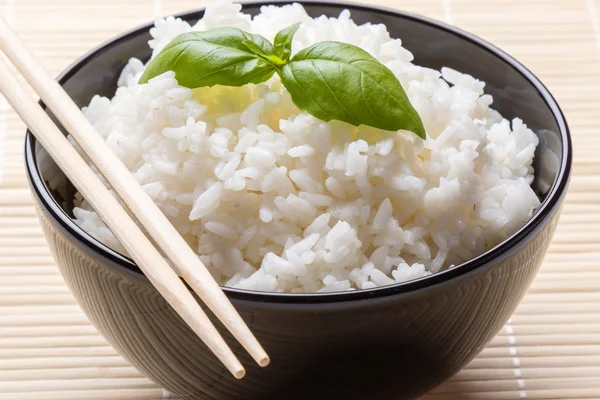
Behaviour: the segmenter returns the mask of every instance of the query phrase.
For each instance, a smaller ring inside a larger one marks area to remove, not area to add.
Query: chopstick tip
[[[244,368],[242,367],[233,372],[234,377],[237,379],[243,379],[246,374],[246,372]]]
[[[257,360],[259,365],[262,367],[265,367],[269,365],[270,364],[270,360],[269,356],[265,354],[263,357],[258,360]]]

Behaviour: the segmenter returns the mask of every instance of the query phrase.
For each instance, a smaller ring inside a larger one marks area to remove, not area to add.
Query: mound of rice
[[[172,17],[156,21],[149,44],[155,55],[179,33],[223,27],[235,27],[273,39],[277,31],[301,20],[302,24],[292,45],[295,52],[318,41],[333,40],[359,45],[389,67],[399,79],[423,121],[428,137],[424,142],[409,132],[387,132],[363,126],[357,128],[341,122],[326,123],[296,108],[276,75],[264,84],[238,88],[218,87],[191,90],[179,86],[172,73],[165,73],[144,86],[136,84],[145,67],[135,58],[123,70],[114,98],[95,97],[83,112],[193,248],[217,280],[227,286],[254,290],[303,293],[365,289],[423,277],[475,257],[499,242],[529,219],[539,201],[530,186],[533,179],[532,159],[539,138],[518,119],[509,122],[490,107],[493,98],[483,93],[484,82],[445,67],[439,72],[412,64],[412,54],[380,24],[355,25],[346,10],[337,18],[310,18],[300,4],[263,7],[261,14],[253,18],[240,12],[241,5],[223,2],[207,7],[206,16],[194,26]],[[125,251],[87,203],[80,196],[74,214],[78,224],[95,238],[120,252]]]

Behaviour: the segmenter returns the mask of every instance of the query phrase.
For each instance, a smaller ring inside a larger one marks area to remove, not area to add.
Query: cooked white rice
[[[192,90],[180,87],[169,72],[144,85],[136,84],[145,66],[135,58],[124,68],[116,95],[111,99],[95,96],[83,112],[193,248],[218,281],[227,286],[254,290],[302,293],[366,289],[422,277],[477,256],[509,235],[530,218],[539,201],[530,186],[533,179],[532,159],[539,138],[517,118],[510,122],[490,108],[492,97],[483,93],[484,82],[445,67],[441,72],[411,64],[413,57],[381,24],[356,25],[346,10],[337,18],[310,18],[299,4],[280,7],[266,6],[256,18],[240,13],[241,5],[223,2],[208,7],[204,18],[194,26],[172,17],[156,21],[149,44],[155,55],[174,37],[186,31],[232,26],[273,39],[277,31],[301,20],[302,24],[292,45],[295,52],[318,41],[333,40],[359,45],[389,67],[399,79],[423,121],[428,136],[425,142],[408,132],[390,133],[363,126],[357,128],[341,122],[325,123],[296,108],[276,76],[264,84],[239,88],[219,87]],[[74,213],[77,223],[92,236],[120,252],[125,251],[84,199]]]

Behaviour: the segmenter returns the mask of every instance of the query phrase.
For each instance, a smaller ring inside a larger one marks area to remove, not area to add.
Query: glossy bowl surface
[[[513,58],[483,40],[445,24],[397,11],[353,4],[313,2],[301,2],[311,16],[334,15],[347,8],[357,23],[372,22],[386,24],[392,37],[399,37],[414,56],[417,64],[436,69],[447,66],[486,81],[486,92],[494,96],[494,107],[507,118],[520,117],[538,134],[540,141],[535,157],[536,178],[533,186],[543,202],[531,220],[507,240],[477,258],[452,269],[422,279],[366,291],[307,295],[267,293],[224,289],[272,358],[269,368],[260,369],[220,325],[214,321],[249,371],[247,377],[239,382],[232,378],[154,289],[132,261],[94,240],[70,220],[74,189],[29,132],[25,148],[28,175],[44,230],[55,258],[71,290],[91,321],[119,352],[147,376],[185,399],[332,399],[411,399],[443,382],[463,367],[488,343],[508,319],[535,276],[553,233],[570,175],[571,145],[567,124],[555,100],[538,79]],[[77,60],[58,79],[79,106],[87,105],[94,94],[113,96],[121,69],[131,56],[146,60],[151,53],[147,46],[149,24],[115,38]],[[284,4],[288,2],[244,3],[244,11],[256,15],[261,4]],[[180,15],[192,23],[203,16],[202,10]],[[66,183],[60,191],[49,190],[49,180]]]

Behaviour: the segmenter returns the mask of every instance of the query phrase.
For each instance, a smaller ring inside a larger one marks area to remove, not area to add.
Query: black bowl
[[[56,260],[75,297],[94,325],[124,357],[152,380],[186,399],[390,399],[413,398],[440,384],[465,366],[501,329],[529,287],[546,252],[557,222],[560,208],[568,183],[571,165],[571,143],[565,119],[553,97],[533,74],[503,51],[463,31],[429,19],[392,10],[342,3],[302,2],[311,16],[336,15],[343,9],[350,9],[354,21],[383,23],[415,56],[415,63],[437,69],[445,65],[487,81],[486,92],[494,96],[494,107],[508,118],[520,116],[541,138],[535,157],[536,178],[533,186],[543,202],[530,221],[504,242],[479,257],[457,267],[426,278],[376,289],[343,293],[304,295],[264,293],[230,289],[224,290],[273,359],[269,368],[258,368],[218,321],[214,321],[247,369],[247,378],[237,382],[223,367],[161,297],[132,261],[92,239],[70,220],[74,188],[56,168],[31,133],[27,134],[25,153],[27,169],[42,224]],[[79,106],[87,105],[94,94],[113,95],[120,71],[130,57],[149,59],[149,24],[113,39],[76,61],[58,79]],[[243,11],[254,14],[266,3],[245,3]],[[60,191],[49,190],[48,179],[67,183]],[[190,22],[202,17],[203,10],[180,15]]]

